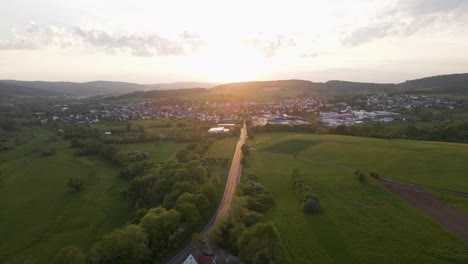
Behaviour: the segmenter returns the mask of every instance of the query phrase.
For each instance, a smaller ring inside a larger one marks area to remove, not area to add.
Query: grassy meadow
[[[232,159],[235,149],[236,146],[239,139],[238,137],[228,137],[223,139],[215,141],[213,144],[210,148],[206,153],[205,156],[208,157],[223,157],[227,158]]]
[[[301,156],[311,160],[337,163],[347,167],[378,173],[382,176],[435,187],[468,193],[468,177],[466,173],[468,169],[468,145],[460,143],[430,142],[402,140],[388,140],[359,137],[328,135],[313,135],[281,133],[277,134],[258,134],[253,140],[249,140],[248,144],[255,149],[273,152],[280,152],[285,154]]]
[[[170,158],[175,155],[178,151],[186,147],[187,143],[157,142],[151,142],[147,143],[123,144],[118,145],[122,150],[129,151],[139,151],[148,152],[150,160],[160,161],[164,161]]]
[[[29,143],[20,145],[11,150],[0,152],[0,170],[4,172],[0,184],[0,263],[50,263],[58,251],[65,246],[74,245],[80,246],[86,249],[108,232],[127,223],[132,216],[127,200],[121,198],[120,192],[127,189],[128,183],[117,177],[118,167],[96,156],[78,157],[73,154],[76,149],[70,149],[70,141],[60,140],[53,142],[46,142],[53,133],[43,128],[38,128],[37,139]],[[125,150],[149,151],[151,160],[163,161],[172,156],[186,144],[165,142],[164,143],[132,144],[118,145]],[[78,193],[71,192],[67,186],[67,181],[72,176],[82,176],[85,181],[84,189]],[[56,150],[56,154],[52,156],[42,157],[37,150],[45,146],[51,147]]]
[[[463,173],[468,165],[461,161],[468,157],[468,147],[462,144],[405,141],[401,140],[386,140],[326,135],[280,134],[257,134],[248,144],[259,151],[252,151],[247,162],[247,170],[256,173],[260,182],[272,192],[276,204],[265,213],[266,217],[274,222],[279,231],[289,259],[294,263],[468,263],[468,251],[464,243],[414,208],[370,179],[365,184],[361,184],[353,173],[354,168],[377,172],[384,176],[435,186],[463,190],[467,189],[466,177]],[[291,185],[291,176],[293,168],[298,168],[312,189],[319,196],[322,209],[320,213],[313,215],[302,213],[300,202]],[[451,168],[439,168],[442,164],[446,164]]]

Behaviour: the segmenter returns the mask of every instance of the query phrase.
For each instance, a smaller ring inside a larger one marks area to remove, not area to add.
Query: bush
[[[48,147],[44,148],[41,151],[40,155],[44,157],[47,156],[51,156],[56,154],[56,153],[55,149],[51,148],[46,148]]]
[[[84,179],[80,177],[74,176],[70,178],[67,185],[72,191],[77,192],[81,190],[83,188],[84,184]]]
[[[380,175],[376,173],[372,172],[370,172],[370,177],[374,178],[375,179],[379,179],[380,177]]]
[[[311,213],[316,213],[320,211],[320,205],[318,201],[312,198],[307,198],[303,204],[302,209],[303,207],[304,212]]]

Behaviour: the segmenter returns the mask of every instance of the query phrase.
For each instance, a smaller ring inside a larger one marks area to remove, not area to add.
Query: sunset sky
[[[195,1],[113,0],[2,0],[0,12],[0,79],[64,81],[81,81],[106,80],[151,83],[186,81],[226,82],[252,80],[285,79],[303,79],[318,81],[334,79],[376,82],[399,82],[410,79],[439,74],[468,72],[468,0],[416,0],[386,1],[382,0],[286,1],[253,1],[241,0],[231,1],[199,0]]]

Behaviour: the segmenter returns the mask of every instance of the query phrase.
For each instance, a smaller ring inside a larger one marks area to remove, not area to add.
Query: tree
[[[187,168],[190,173],[193,173],[194,172],[196,168],[200,167],[202,165],[200,161],[198,160],[192,160],[188,162],[187,167]]]
[[[56,257],[54,263],[61,264],[84,264],[86,261],[86,257],[81,248],[76,246],[71,246],[61,249],[60,251]]]
[[[94,264],[114,264],[149,263],[150,259],[150,251],[148,247],[148,237],[142,228],[136,225],[130,225],[122,229],[118,229],[104,236],[103,239],[95,244],[90,251],[89,256],[90,262]]]
[[[268,222],[266,223],[259,223],[245,230],[240,237],[238,241],[239,252],[239,256],[247,263],[251,263],[255,264],[260,263],[277,263],[277,254],[280,238],[279,234],[276,228],[272,222]]]
[[[179,162],[187,162],[189,160],[189,156],[190,152],[186,149],[181,149],[181,150],[177,152],[176,157]]]
[[[320,211],[320,205],[318,200],[312,198],[308,198],[303,204],[303,210],[308,213],[316,213]]]
[[[365,173],[363,172],[359,169],[358,169],[354,171],[354,173],[358,178],[361,183],[364,183],[365,181]]]
[[[205,168],[201,166],[199,166],[194,170],[193,175],[194,180],[198,183],[202,183],[206,182],[207,178],[207,172]]]
[[[84,184],[84,179],[80,177],[76,176],[72,176],[69,180],[67,184],[70,189],[75,192],[77,192],[81,190],[83,188]]]
[[[419,129],[414,125],[409,125],[406,130],[406,136],[408,136],[410,138],[415,138],[419,136]]]
[[[181,214],[177,211],[175,209],[167,210],[161,207],[150,209],[146,214],[140,221],[140,226],[146,231],[149,236],[150,244],[154,256],[160,256],[171,247],[174,248],[178,246],[179,239],[178,234],[178,230],[180,223]]]
[[[200,218],[200,215],[195,205],[190,203],[182,203],[177,206],[176,209],[181,214],[181,218],[182,222],[185,222],[192,229],[196,227],[199,222]]]
[[[196,195],[189,193],[182,193],[178,198],[175,204],[176,209],[180,204],[185,203],[189,203],[193,204],[197,207],[198,211],[201,215],[205,215],[208,211],[211,205],[210,201],[208,199],[205,195],[201,194],[196,194]]]

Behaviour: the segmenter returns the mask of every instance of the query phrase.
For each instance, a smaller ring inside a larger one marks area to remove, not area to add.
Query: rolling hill
[[[152,84],[148,85],[124,82],[98,81],[80,83],[74,82],[54,82],[32,81],[0,80],[4,88],[13,85],[21,87],[15,92],[6,92],[11,94],[36,96],[37,93],[44,94],[51,91],[53,96],[86,97],[109,95],[117,95],[130,94],[125,97],[139,96],[152,97],[161,95],[158,91],[178,90],[177,95],[187,93],[188,96],[193,94],[189,89],[204,88],[197,91],[209,89],[209,94],[220,97],[233,96],[241,99],[289,97],[317,95],[330,96],[383,92],[389,93],[398,92],[437,94],[468,95],[468,73],[460,74],[441,75],[406,81],[402,83],[395,84],[369,83],[334,80],[323,82],[314,82],[306,80],[284,80],[264,81],[242,82],[216,85],[212,83],[185,82]],[[6,90],[0,90],[0,94],[4,94]]]
[[[55,97],[59,95],[57,92],[40,89],[27,87],[24,86],[0,82],[0,102],[4,102],[14,98],[26,98],[49,97]]]
[[[211,83],[190,82],[176,82],[174,83],[164,83],[152,84],[146,85],[148,90],[172,90],[183,89],[202,88],[211,88],[218,85],[219,84]]]
[[[97,81],[81,83],[69,82],[55,82],[33,81],[0,80],[0,82],[14,84],[34,88],[51,91],[58,93],[65,96],[80,97],[86,97],[109,94],[118,94],[129,93],[131,92],[145,90],[147,86],[138,84],[121,82]]]
[[[186,82],[170,83],[150,84],[148,85],[124,82],[102,81],[96,81],[79,83],[75,82],[57,82],[35,81],[2,80],[1,80],[0,83],[16,85],[50,91],[54,92],[58,95],[76,97],[89,97],[103,95],[114,95],[125,94],[139,91],[162,90],[170,90],[196,88],[210,88],[215,85],[208,83]]]
[[[406,90],[426,91],[430,91],[434,93],[442,93],[453,94],[468,95],[468,73],[461,73],[463,74],[458,74],[442,75],[423,78],[414,80],[410,80],[400,84],[398,86]]]
[[[400,92],[404,91],[420,93],[437,93],[461,95],[468,95],[468,73],[462,74],[455,74],[435,76],[406,81],[402,83],[393,84],[391,83],[369,83],[334,80],[323,82],[314,82],[303,80],[289,80],[267,81],[244,82],[238,83],[223,84],[212,88],[212,90],[221,93],[247,94],[252,93],[258,96],[264,93],[271,92],[275,92],[280,95],[299,95],[303,93],[307,94],[331,96],[382,92]]]

